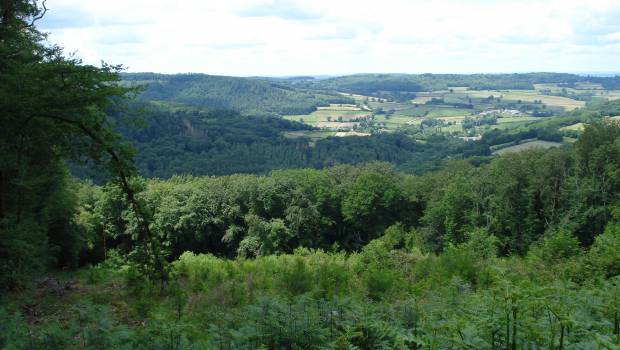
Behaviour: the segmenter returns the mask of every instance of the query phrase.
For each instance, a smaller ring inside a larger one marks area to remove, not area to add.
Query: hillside
[[[403,134],[379,134],[368,136],[331,137],[310,138],[315,129],[305,124],[276,117],[264,116],[245,116],[233,111],[221,110],[196,110],[188,109],[172,110],[148,103],[135,105],[129,109],[138,112],[142,127],[136,127],[135,117],[130,117],[131,125],[125,122],[128,116],[126,111],[112,114],[111,118],[117,129],[137,151],[135,160],[141,175],[147,177],[168,178],[177,174],[206,175],[225,175],[237,173],[249,173],[262,174],[277,169],[300,168],[321,168],[338,164],[356,164],[374,161],[386,161],[412,172],[421,172],[436,168],[448,158],[491,154],[487,146],[438,135],[422,144]],[[92,178],[99,182],[98,173],[83,167],[75,167],[73,172],[83,178]]]
[[[198,74],[186,74],[168,75],[148,73],[122,74],[123,81],[132,85],[142,85],[146,88],[139,96],[140,100],[164,102],[168,105],[176,106],[183,105],[233,110],[246,115],[274,115],[310,113],[320,106],[326,106],[332,103],[352,103],[352,99],[338,94],[292,87],[273,81],[263,80],[256,78],[244,78]]]
[[[592,77],[561,73],[514,73],[512,74],[361,74],[321,79],[301,79],[290,81],[291,84],[308,88],[325,89],[365,95],[391,97],[398,100],[399,96],[406,93],[410,95],[416,92],[442,91],[454,87],[467,87],[473,90],[495,90],[504,89],[533,90],[535,84],[548,84],[552,83],[561,84],[568,87],[574,87],[577,82],[591,82],[599,84],[605,89],[617,89],[620,81],[619,77]]]

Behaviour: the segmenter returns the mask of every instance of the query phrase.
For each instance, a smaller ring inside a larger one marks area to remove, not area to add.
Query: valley
[[[612,1],[565,2],[453,1],[320,2],[316,1],[171,2],[38,0],[1,0],[0,5],[0,350],[444,350],[620,349],[620,79],[617,55],[619,6]]]

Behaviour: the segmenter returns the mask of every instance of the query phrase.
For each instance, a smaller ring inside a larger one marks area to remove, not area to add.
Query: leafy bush
[[[546,263],[556,263],[568,260],[579,256],[583,251],[577,238],[568,231],[560,229],[548,232],[530,249],[529,253],[530,255],[539,259]]]
[[[596,237],[593,245],[589,251],[587,257],[589,263],[595,270],[599,271],[604,275],[608,277],[620,275],[620,225],[613,223],[607,226],[603,234]]]

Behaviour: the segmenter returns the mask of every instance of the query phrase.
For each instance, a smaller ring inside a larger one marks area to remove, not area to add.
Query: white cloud
[[[473,0],[467,1],[385,0],[380,2],[365,0],[240,0],[215,1],[189,0],[178,2],[159,0],[48,0],[50,11],[40,26],[51,33],[50,40],[76,53],[88,63],[97,64],[101,61],[129,65],[130,71],[183,72],[198,72],[229,75],[347,74],[361,72],[502,72],[542,71],[601,72],[620,71],[620,61],[616,60],[620,43],[620,2],[615,0]]]

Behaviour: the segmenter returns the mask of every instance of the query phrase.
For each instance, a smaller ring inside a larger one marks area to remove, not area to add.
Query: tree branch
[[[47,0],[43,0],[42,3],[42,5],[43,11],[41,12],[37,15],[35,15],[31,21],[32,22],[25,27],[33,27],[36,21],[37,21],[43,18],[48,10],[45,4]]]
[[[115,152],[113,148],[81,122],[76,120],[60,117],[54,115],[38,114],[30,116],[28,121],[37,118],[51,119],[78,127],[82,131],[97,144],[102,147],[105,151],[111,157],[116,169],[117,174],[128,201],[131,203],[132,209],[136,215],[143,235],[142,240],[147,243],[151,251],[155,271],[161,275],[158,277],[164,278],[164,270],[161,264],[162,261],[155,243],[154,237],[151,231],[146,215],[135,197],[135,194],[129,183],[129,179],[130,175],[123,168],[123,163],[119,155]]]

